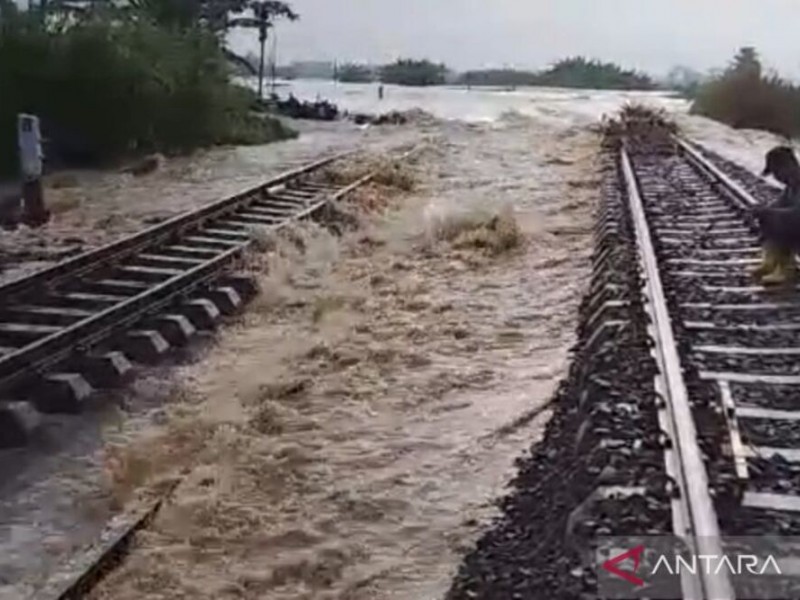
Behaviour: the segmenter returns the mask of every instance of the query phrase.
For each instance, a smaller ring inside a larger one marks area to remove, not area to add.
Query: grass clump
[[[376,169],[376,173],[373,179],[374,183],[403,191],[412,191],[415,185],[415,178],[408,168],[396,163],[392,163],[382,165]]]
[[[494,212],[479,210],[467,210],[448,213],[437,219],[432,225],[431,232],[433,239],[446,242],[456,249],[479,250],[495,256],[504,254],[522,246],[525,238],[511,207],[507,206],[498,212]]]
[[[372,183],[402,191],[412,191],[416,184],[416,178],[413,172],[407,165],[385,158],[380,158],[373,160],[354,160],[344,161],[326,169],[322,175],[327,181],[339,185],[347,185],[373,174]]]

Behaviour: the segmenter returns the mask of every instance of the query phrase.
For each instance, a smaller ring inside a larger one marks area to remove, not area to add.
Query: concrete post
[[[22,221],[32,227],[40,226],[49,221],[50,213],[46,210],[41,178],[43,158],[39,120],[37,116],[26,114],[18,114],[18,138],[22,185],[23,210]]]

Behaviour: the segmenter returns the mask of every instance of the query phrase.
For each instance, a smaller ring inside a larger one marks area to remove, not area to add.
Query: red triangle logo
[[[644,586],[644,581],[635,575],[640,563],[642,554],[645,549],[644,545],[640,545],[604,562],[602,568],[612,574],[617,576],[634,585],[639,586]],[[631,558],[635,564],[631,571],[627,571],[620,569],[617,565]]]

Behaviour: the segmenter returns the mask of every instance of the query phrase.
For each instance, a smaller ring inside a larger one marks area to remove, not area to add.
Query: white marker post
[[[19,152],[22,181],[23,210],[22,221],[33,228],[42,225],[48,221],[50,216],[45,207],[41,177],[43,158],[39,120],[37,116],[26,114],[18,114],[18,136]]]

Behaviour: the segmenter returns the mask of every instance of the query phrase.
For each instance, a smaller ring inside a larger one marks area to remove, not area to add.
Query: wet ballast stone
[[[669,487],[664,465],[663,437],[658,422],[658,403],[654,391],[655,361],[651,358],[646,316],[640,297],[641,281],[639,275],[635,242],[614,152],[607,152],[603,165],[602,199],[595,235],[594,269],[590,290],[581,307],[577,342],[569,374],[557,391],[544,439],[533,447],[530,454],[517,460],[519,471],[511,484],[512,492],[500,502],[501,515],[465,559],[446,598],[450,600],[483,599],[490,600],[596,598],[598,589],[591,541],[604,536],[641,535],[668,535],[672,532]]]

